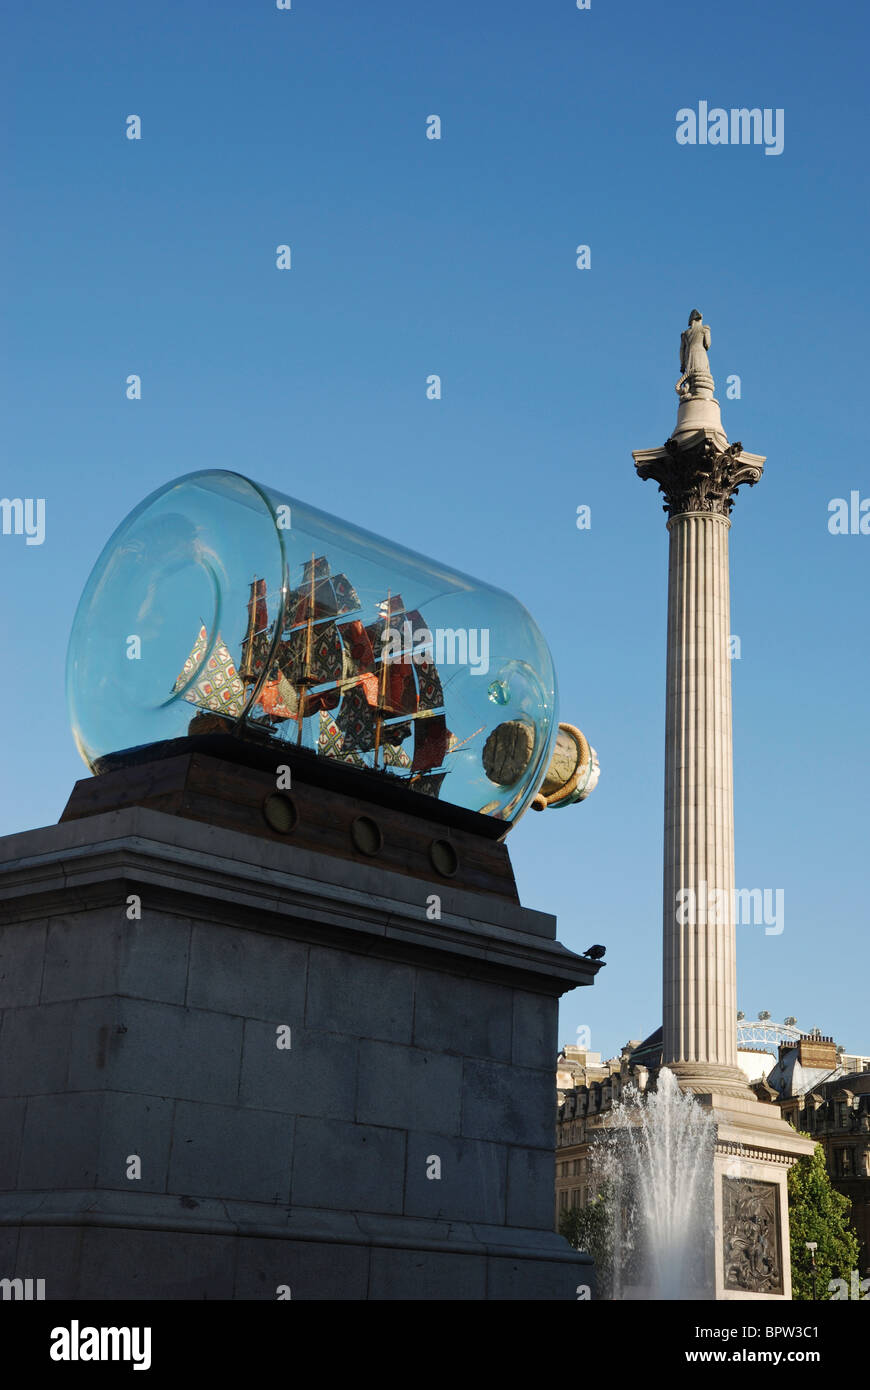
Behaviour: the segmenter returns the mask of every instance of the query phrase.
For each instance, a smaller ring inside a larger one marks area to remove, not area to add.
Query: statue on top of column
[[[703,324],[701,312],[694,308],[689,317],[687,329],[681,334],[680,363],[682,375],[675,388],[680,397],[690,397],[701,392],[712,395],[714,384],[710,369],[707,353],[711,342],[710,326]]]

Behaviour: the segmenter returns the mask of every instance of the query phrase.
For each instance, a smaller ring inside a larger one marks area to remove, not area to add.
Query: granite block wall
[[[227,894],[219,907],[138,874],[113,843],[112,870],[87,889],[52,897],[15,893],[0,929],[0,1229],[20,1277],[46,1277],[49,1297],[275,1298],[283,1286],[296,1298],[575,1297],[574,1287],[590,1280],[588,1264],[552,1232],[557,991],[542,958],[553,947],[515,929],[510,954],[530,953],[524,971],[493,963],[486,937],[505,945],[510,926],[477,922],[479,939],[451,951],[448,923],[415,942],[409,924],[396,919],[394,932],[338,931],[352,905],[347,884],[334,886],[342,905],[332,936],[298,906],[298,883],[266,914]],[[141,900],[141,917],[127,915],[131,892]]]

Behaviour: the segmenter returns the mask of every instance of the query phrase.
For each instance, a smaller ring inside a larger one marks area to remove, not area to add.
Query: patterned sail
[[[288,594],[285,607],[284,624],[286,630],[305,625],[310,621],[314,622],[343,615],[360,610],[360,601],[355,589],[343,572],[331,575],[328,559],[322,556],[304,563],[302,583]]]
[[[438,797],[447,772],[442,772],[413,777],[407,784],[410,789],[429,796]]]
[[[394,767],[404,770],[410,770],[412,766],[412,759],[404,749],[399,745],[394,745],[388,742],[384,747],[384,765]]]
[[[425,772],[440,766],[450,747],[451,735],[447,728],[444,714],[418,720],[414,723],[415,746],[412,766],[415,772]]]
[[[321,711],[318,742],[318,752],[325,756],[363,768],[367,766],[365,760],[360,753],[345,747],[341,732],[337,724],[328,713]]]
[[[377,735],[377,711],[376,704],[370,704],[365,691],[361,686],[355,686],[343,696],[340,710],[335,721],[345,748],[355,752],[369,752],[374,749]]]
[[[237,672],[230,653],[219,632],[214,648],[201,673],[183,697],[186,701],[205,709],[235,717],[242,713],[245,703],[245,692],[244,685]],[[201,667],[207,649],[208,637],[206,627],[202,625],[190,653],[172,688],[172,693],[178,693],[189,681],[192,675]]]
[[[296,629],[279,643],[271,676],[275,681],[281,678],[295,689],[320,685],[337,685],[342,679],[345,669],[345,651],[337,626],[333,621],[311,629],[310,638],[306,629]],[[339,690],[334,690],[306,696],[305,716],[321,710],[336,708],[339,702]],[[310,658],[306,660],[310,641]]]
[[[269,621],[265,579],[252,582],[240,671],[235,673],[227,647],[219,640],[203,679],[185,696],[195,703],[236,715],[245,707],[246,686],[259,682],[257,707],[272,725],[294,720],[301,730],[303,720],[317,715],[316,749],[319,754],[365,768],[382,758],[384,769],[407,776],[413,789],[438,796],[445,772],[437,772],[455,741],[446,726],[443,686],[430,652],[411,649],[415,638],[418,649],[428,628],[419,610],[406,611],[401,594],[389,596],[376,604],[377,620],[366,624],[362,619],[358,593],[345,574],[331,574],[327,556],[314,556],[303,564],[301,582],[285,596],[279,610],[280,639],[275,647]],[[204,655],[204,628],[178,682],[183,685]],[[413,755],[402,746],[414,735]]]
[[[409,633],[428,631],[418,610],[406,610],[401,595],[394,595],[378,604],[378,620],[363,627],[359,621],[341,626],[342,635],[355,660],[357,675],[354,687],[346,693],[337,720],[345,746],[368,752],[383,745],[385,765],[398,768],[411,767],[412,761],[400,746],[414,731],[417,747],[426,742],[430,752],[414,756],[435,756],[444,740],[430,730],[428,736],[420,733],[416,720],[443,707],[443,691],[434,662],[421,652],[414,653],[409,646]],[[448,748],[450,738],[444,725]]]
[[[442,684],[434,660],[420,651],[414,656],[413,669],[418,685],[418,709],[423,710],[433,710],[443,707],[444,699]],[[413,610],[406,614],[414,632],[428,631],[426,623],[418,610]]]
[[[372,644],[375,660],[379,662],[384,659],[384,650],[391,633],[396,636],[391,646],[401,645],[402,655],[392,655],[387,651],[388,668],[384,702],[385,714],[396,716],[415,713],[419,710],[434,710],[443,706],[443,690],[434,661],[422,651],[412,652],[406,642],[407,635],[428,631],[419,610],[405,610],[401,595],[396,595],[387,603],[380,604],[381,621],[366,628],[366,632]]]
[[[263,578],[252,581],[248,605],[248,621],[246,635],[242,645],[242,657],[239,670],[239,674],[244,681],[255,681],[263,669],[271,643],[267,605],[266,582]]]
[[[297,719],[299,712],[299,691],[277,668],[273,668],[273,673],[270,679],[262,684],[256,701],[273,720],[280,721],[290,718]]]

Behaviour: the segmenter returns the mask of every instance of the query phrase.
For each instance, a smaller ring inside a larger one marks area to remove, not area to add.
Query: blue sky
[[[305,3],[281,12],[268,0],[85,4],[7,8],[2,21],[2,259],[5,309],[0,386],[3,496],[46,498],[45,543],[0,535],[0,641],[6,672],[0,832],[55,822],[82,767],[68,734],[63,685],[64,651],[77,599],[102,545],[128,510],[165,480],[200,467],[229,468],[358,522],[517,594],[548,635],[559,673],[563,717],[581,726],[600,753],[602,783],[584,806],[524,819],[509,841],[524,902],[559,914],[561,939],[578,950],[602,941],[608,961],[594,988],[566,996],[559,1029],[565,1042],[584,1024],[605,1055],[660,1023],[661,860],[667,531],[655,485],[636,480],[630,450],[661,445],[675,424],[679,334],[695,305],[712,327],[711,363],[729,437],[769,459],[761,485],[737,497],[732,528],[732,630],[742,641],[733,667],[737,886],[785,890],[784,932],[738,927],[739,1006],[819,1027],[852,1050],[868,1052],[867,598],[870,536],[831,536],[828,501],[870,491],[866,446],[867,12],[847,3],[691,4],[593,0],[588,12],[568,2]],[[676,144],[676,111],[709,105],[784,109],[784,151]],[[292,245],[292,271],[275,270],[275,247]],[[142,401],[124,399],[128,374],[142,375]],[[725,400],[725,376],[741,376],[741,400]],[[428,374],[442,376],[443,399],[426,400]],[[127,115],[142,117],[142,140],[125,139]],[[441,115],[442,140],[425,139],[428,115]],[[578,505],[592,507],[591,530],[576,530]],[[591,246],[591,269],[574,266],[579,243]]]

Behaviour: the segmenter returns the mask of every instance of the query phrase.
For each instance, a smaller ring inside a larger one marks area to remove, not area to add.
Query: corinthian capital
[[[663,509],[670,517],[687,512],[717,513],[727,517],[731,511],[737,489],[743,485],[754,486],[762,476],[764,457],[743,452],[740,442],[721,447],[714,438],[704,437],[685,447],[671,437],[661,450],[638,451],[634,455],[638,475],[642,480],[653,479],[666,499]]]

